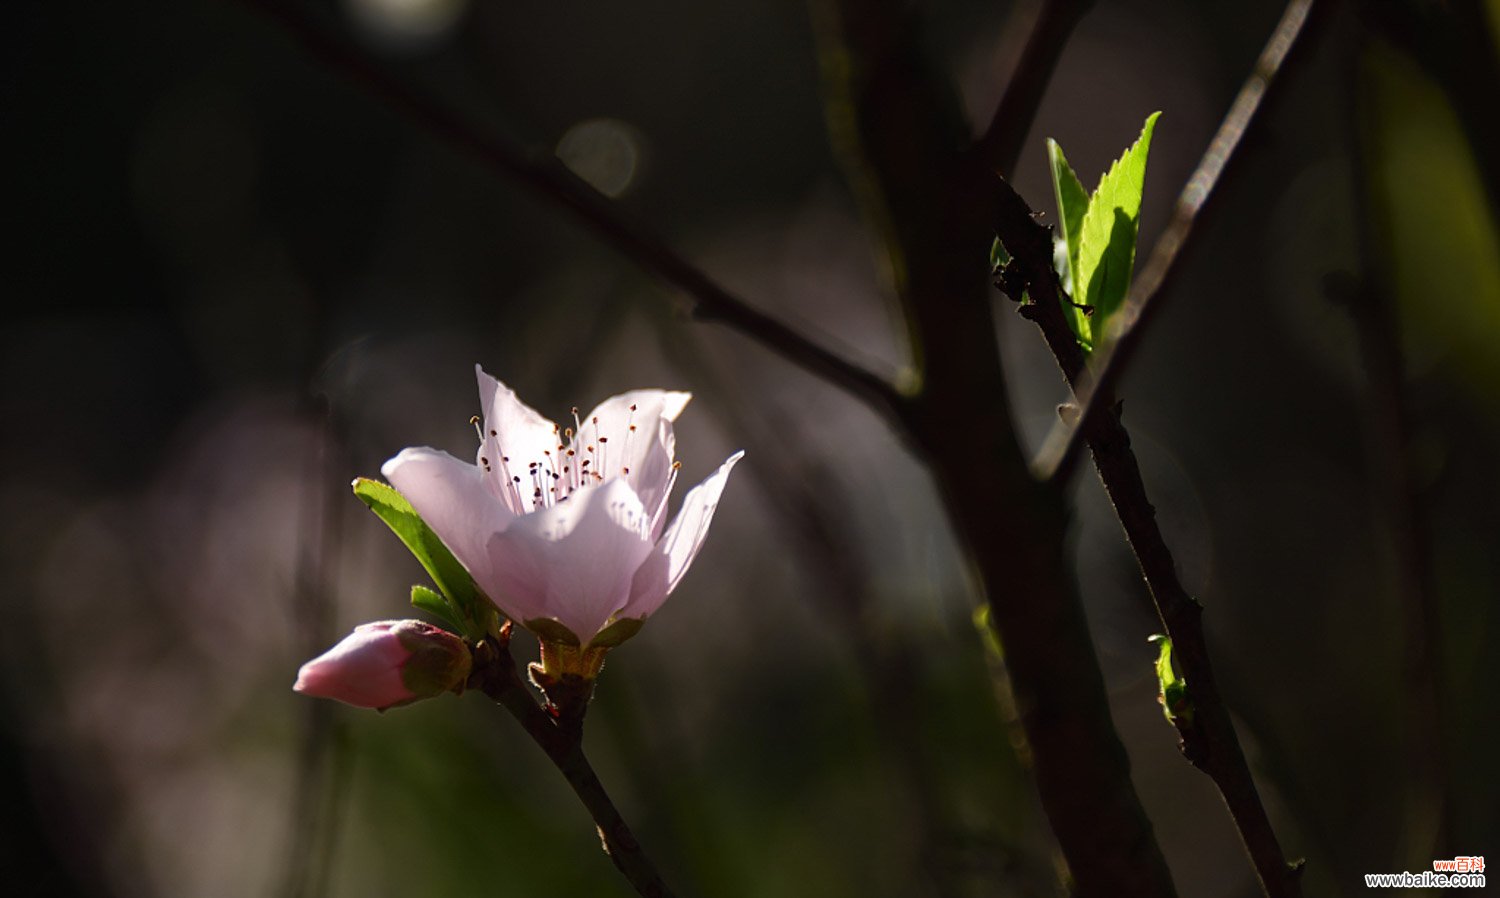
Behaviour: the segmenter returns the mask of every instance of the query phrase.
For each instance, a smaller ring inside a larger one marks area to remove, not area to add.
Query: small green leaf
[[[598,647],[613,648],[637,634],[644,624],[644,619],[621,618],[608,625],[590,640],[589,647],[594,648]]]
[[[1072,296],[1071,275],[1077,264],[1079,242],[1081,235],[1081,224],[1091,199],[1068,162],[1059,144],[1054,140],[1048,139],[1047,143],[1049,160],[1059,214],[1058,237],[1066,248],[1063,257],[1067,263],[1065,267],[1059,267],[1058,273],[1064,280],[1064,287]]]
[[[1073,267],[1075,301],[1092,307],[1087,344],[1091,347],[1097,344],[1109,316],[1120,306],[1128,292],[1133,270],[1139,217],[1146,165],[1155,124],[1159,115],[1159,111],[1148,117],[1139,138],[1103,176],[1093,194],[1081,222],[1076,261]]]
[[[1078,269],[1079,249],[1083,220],[1090,203],[1090,197],[1068,162],[1060,146],[1055,140],[1049,139],[1047,145],[1056,201],[1059,212],[1059,222],[1054,255],[1054,265],[1065,293],[1074,299],[1073,303],[1064,302],[1064,315],[1080,342],[1089,345],[1089,318],[1076,305],[1083,302],[1077,296],[1073,274]]]
[[[580,639],[568,628],[555,619],[547,618],[534,618],[523,622],[523,625],[540,639],[549,642],[577,647],[581,645]]]
[[[1166,719],[1176,726],[1190,723],[1193,715],[1193,709],[1189,698],[1186,680],[1178,676],[1172,663],[1173,647],[1172,640],[1165,635],[1157,634],[1148,639],[1159,646],[1159,652],[1155,667],[1160,689],[1160,699]]]
[[[474,639],[482,638],[494,611],[493,606],[478,588],[469,574],[405,499],[393,488],[383,483],[365,478],[357,478],[353,484],[353,492],[382,519],[414,555],[431,577],[453,610],[461,619],[460,629],[464,635]]]
[[[430,588],[420,585],[413,585],[411,593],[411,603],[415,608],[426,612],[436,617],[456,630],[461,631],[466,629],[461,620],[461,616],[455,611],[445,597]]]

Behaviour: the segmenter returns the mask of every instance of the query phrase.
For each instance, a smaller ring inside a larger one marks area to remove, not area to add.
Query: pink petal
[[[517,516],[485,486],[483,471],[441,451],[420,447],[406,449],[382,465],[382,474],[399,491],[490,597],[509,612],[508,596],[498,588],[509,583],[491,566],[488,545],[493,536],[504,530]]]
[[[590,457],[594,470],[606,477],[624,477],[634,489],[649,517],[653,517],[667,498],[672,463],[675,459],[675,441],[672,424],[691,399],[690,393],[643,388],[608,398],[581,420],[582,427],[573,447],[583,451],[591,444],[595,450]]]
[[[412,700],[416,695],[402,683],[401,667],[412,655],[393,631],[401,622],[386,621],[361,625],[324,654],[302,666],[293,689],[298,692],[318,697],[330,698],[363,708],[384,708]]]
[[[655,612],[680,582],[704,542],[715,510],[732,468],[745,455],[742,451],[734,454],[721,465],[718,470],[688,492],[678,515],[657,544],[652,554],[641,564],[633,581],[630,600],[616,615],[621,617],[644,618]]]
[[[510,477],[519,476],[526,482],[529,465],[534,462],[544,469],[551,469],[559,454],[562,438],[555,424],[522,402],[513,391],[475,365],[484,416],[484,438],[480,451],[480,456],[487,456],[491,466],[492,486],[514,512],[525,513],[532,510],[530,483],[523,483],[518,496],[510,487]]]
[[[532,595],[540,593],[545,600],[522,620],[552,616],[586,643],[628,599],[635,572],[652,548],[645,534],[647,522],[639,499],[626,481],[615,479],[574,491],[565,502],[520,518],[490,544],[491,566],[508,571]]]

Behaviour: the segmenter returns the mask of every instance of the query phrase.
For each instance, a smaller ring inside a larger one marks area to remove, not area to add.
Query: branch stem
[[[1014,71],[988,128],[975,144],[972,152],[998,175],[1008,178],[1012,176],[1024,143],[1062,53],[1075,27],[1093,5],[1094,0],[1041,0],[1041,7]]]
[[[1157,523],[1128,434],[1120,420],[1117,406],[1104,394],[1097,394],[1103,403],[1101,413],[1082,430],[1100,476],[1139,563],[1163,627],[1174,643],[1176,660],[1186,680],[1193,709],[1192,719],[1177,717],[1183,755],[1216,783],[1239,832],[1268,898],[1300,897],[1300,869],[1287,864],[1259,794],[1229,713],[1219,695],[1201,621],[1202,607],[1184,588],[1177,575],[1175,561]],[[1085,357],[1062,313],[1062,291],[1052,265],[1051,236],[1009,184],[999,180],[996,192],[996,231],[1018,266],[1005,288],[1018,303],[1025,290],[1029,297],[1020,308],[1024,316],[1036,323],[1069,384],[1076,387],[1085,371]]]
[[[974,565],[1001,647],[1018,719],[1024,732],[1039,796],[1078,896],[1161,898],[1175,894],[1171,875],[1131,780],[1127,755],[1111,719],[1108,694],[1066,554],[1066,514],[1061,492],[1032,478],[1013,425],[983,262],[990,243],[986,184],[995,176],[968,150],[956,102],[930,70],[921,45],[915,8],[899,0],[814,0],[813,17],[821,49],[831,139],[854,189],[884,239],[921,383],[902,421],[908,441],[930,470],[958,539]]]
[[[508,650],[508,629],[499,639],[489,638],[475,647],[474,671],[468,685],[479,690],[506,709],[555,765],[588,811],[596,826],[603,848],[619,871],[643,898],[672,898],[672,894],[608,794],[582,749],[582,728],[560,726],[537,702],[519,675]]]
[[[1293,47],[1297,44],[1314,5],[1312,0],[1291,0],[1230,109],[1178,199],[1173,216],[1156,243],[1147,262],[1134,281],[1128,297],[1107,323],[1104,338],[1088,369],[1079,375],[1074,390],[1080,413],[1053,426],[1032,466],[1043,479],[1065,481],[1076,459],[1081,437],[1095,418],[1102,415],[1110,395],[1126,370],[1152,316],[1158,313],[1170,291],[1166,290],[1198,220]]]
[[[496,134],[486,133],[456,112],[436,102],[381,67],[355,46],[308,21],[302,4],[276,0],[242,0],[276,22],[311,55],[354,80],[371,93],[433,135],[554,206],[563,209],[605,243],[660,280],[680,290],[692,300],[691,314],[699,320],[720,322],[741,331],[786,360],[846,390],[889,419],[897,418],[904,399],[890,382],[755,307],[723,287],[639,223],[630,219],[622,208],[572,172],[549,152],[530,152]]]

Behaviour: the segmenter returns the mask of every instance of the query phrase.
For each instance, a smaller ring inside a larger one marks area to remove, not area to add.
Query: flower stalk
[[[508,647],[514,626],[508,622],[498,632],[474,646],[474,665],[467,684],[504,707],[559,770],[590,814],[600,836],[602,847],[619,871],[643,898],[669,898],[673,895],[605,789],[582,749],[582,714],[555,716],[537,704],[519,675]],[[588,691],[592,691],[592,681],[587,682]]]

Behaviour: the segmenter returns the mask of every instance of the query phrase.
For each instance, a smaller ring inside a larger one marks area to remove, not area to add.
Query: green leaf
[[[1172,663],[1173,643],[1169,637],[1157,633],[1148,640],[1159,645],[1159,652],[1155,667],[1160,689],[1160,699],[1167,720],[1175,725],[1191,723],[1193,709],[1189,698],[1186,680],[1178,676]]]
[[[466,629],[459,615],[442,594],[421,585],[412,585],[411,604],[419,610],[424,611],[436,617],[456,630],[462,631]]]
[[[390,527],[422,565],[461,621],[454,621],[464,635],[476,640],[484,636],[494,611],[493,605],[478,588],[469,574],[405,499],[391,486],[366,478],[357,478],[353,484],[353,492]]]
[[[1059,211],[1059,237],[1066,249],[1064,257],[1067,263],[1066,268],[1059,268],[1058,273],[1064,280],[1064,287],[1072,296],[1071,273],[1077,263],[1082,221],[1091,199],[1068,162],[1059,144],[1054,140],[1048,139],[1047,144],[1056,200]]]
[[[1158,112],[1148,117],[1139,138],[1103,176],[1093,194],[1081,222],[1074,276],[1074,300],[1094,308],[1088,323],[1088,346],[1096,345],[1110,315],[1120,306],[1128,292],[1133,270],[1139,217],[1146,165]]]
[[[1076,298],[1074,274],[1079,264],[1079,246],[1082,233],[1082,223],[1090,202],[1090,197],[1068,162],[1060,146],[1055,140],[1049,139],[1047,143],[1050,167],[1059,215],[1059,223],[1054,255],[1054,265],[1065,293],[1077,303],[1083,302]],[[1089,342],[1089,319],[1076,305],[1064,302],[1064,315],[1075,334],[1086,346]]]
[[[616,647],[635,635],[644,625],[644,619],[621,618],[608,625],[592,638],[589,643],[589,648],[602,647],[611,648]]]

